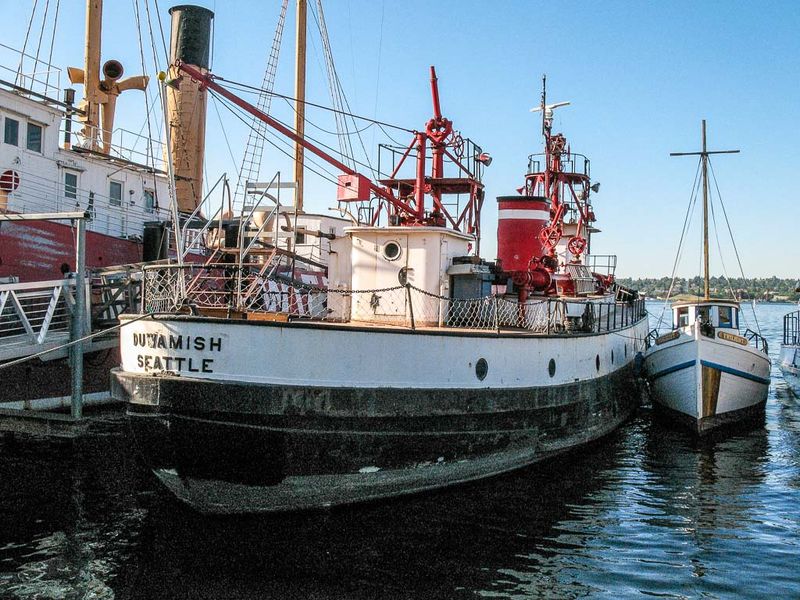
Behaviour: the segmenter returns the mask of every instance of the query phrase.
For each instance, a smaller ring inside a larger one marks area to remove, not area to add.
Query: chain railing
[[[334,289],[303,283],[291,278],[285,264],[270,273],[260,274],[257,265],[245,266],[240,273],[237,264],[218,263],[207,265],[162,265],[145,267],[143,279],[143,307],[147,312],[218,311],[271,315],[277,320],[306,320],[400,326],[412,328],[451,328],[485,330],[519,329],[537,333],[597,333],[623,329],[646,317],[644,299],[616,302],[612,296],[590,299],[568,299],[544,298],[523,303],[500,296],[465,299],[449,298],[430,293],[411,285],[365,290]]]

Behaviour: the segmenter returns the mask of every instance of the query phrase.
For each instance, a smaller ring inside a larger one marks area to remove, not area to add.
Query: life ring
[[[18,172],[13,170],[5,170],[0,177],[0,191],[11,192],[16,190],[20,183],[20,176]]]

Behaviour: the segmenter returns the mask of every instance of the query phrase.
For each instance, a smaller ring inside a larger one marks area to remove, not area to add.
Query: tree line
[[[770,301],[798,301],[800,297],[800,282],[795,279],[782,279],[777,277],[755,278],[726,278],[717,276],[709,279],[711,297],[723,298],[731,296],[731,288],[738,299],[754,299]],[[640,294],[648,297],[665,298],[670,287],[671,280],[668,276],[659,278],[617,278],[617,282],[621,285],[638,290]],[[672,291],[671,296],[686,295],[703,295],[703,277],[697,276],[692,278],[676,278]]]

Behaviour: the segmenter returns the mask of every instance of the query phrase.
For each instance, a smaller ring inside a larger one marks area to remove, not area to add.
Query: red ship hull
[[[57,279],[62,277],[61,265],[66,263],[71,271],[75,269],[76,229],[67,224],[52,222],[39,221],[35,222],[0,222],[0,277],[17,276],[20,282],[30,282]],[[142,261],[142,243],[88,231],[86,237],[86,264],[88,268],[112,266]]]

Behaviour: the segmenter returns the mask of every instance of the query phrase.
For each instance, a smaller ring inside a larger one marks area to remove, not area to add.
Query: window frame
[[[72,171],[65,170],[63,177],[64,187],[63,194],[65,199],[70,200],[78,201],[79,179],[79,173]],[[74,177],[75,182],[73,186],[67,183],[67,177]],[[68,190],[69,187],[75,188],[71,190]]]
[[[150,213],[156,213],[155,204],[155,190],[153,189],[145,188],[143,191],[143,207],[145,212]],[[151,201],[148,204],[148,196]]]
[[[7,116],[4,118],[3,131],[3,143],[14,146],[19,147],[19,131],[20,119],[15,119]],[[14,142],[9,141],[8,130],[9,123],[14,123],[16,128],[14,134]]]
[[[26,125],[25,147],[28,151],[35,152],[39,154],[43,154],[44,140],[44,133],[45,127],[38,123],[28,121]],[[31,132],[32,128],[38,128],[39,132],[38,144],[38,148],[31,148]]]
[[[115,206],[122,207],[123,203],[124,189],[124,183],[120,181],[114,180],[109,180],[109,192],[108,196],[109,200],[109,206]],[[119,198],[115,198],[111,191],[115,185],[119,187]]]

